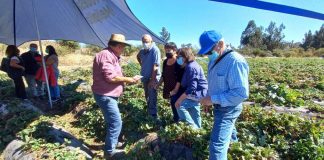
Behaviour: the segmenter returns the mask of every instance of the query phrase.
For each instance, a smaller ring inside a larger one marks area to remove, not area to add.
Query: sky
[[[216,30],[221,32],[226,42],[231,44],[236,47],[240,45],[240,38],[242,33],[247,25],[249,20],[254,20],[257,26],[267,27],[271,21],[275,22],[278,26],[282,23],[287,27],[284,31],[285,37],[285,41],[301,42],[304,37],[304,34],[310,30],[314,33],[315,31],[320,29],[324,21],[320,20],[303,17],[280,13],[245,7],[236,5],[216,2],[205,0],[125,0],[136,17],[154,33],[160,36],[159,32],[161,32],[163,26],[170,32],[171,36],[170,41],[174,42],[178,45],[190,43],[199,48],[199,38],[200,34],[207,30]],[[264,1],[287,5],[305,9],[322,13],[324,13],[324,0],[262,0]]]

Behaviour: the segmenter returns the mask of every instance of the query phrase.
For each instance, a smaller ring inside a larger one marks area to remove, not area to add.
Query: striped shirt
[[[223,107],[230,106],[236,106],[241,105],[244,100],[248,98],[249,94],[249,86],[248,79],[249,67],[247,62],[243,56],[236,52],[231,52],[224,57],[218,64],[213,67],[212,68],[213,64],[208,66],[208,94],[211,98],[213,104],[218,104]],[[227,52],[230,49],[226,49],[223,53]]]

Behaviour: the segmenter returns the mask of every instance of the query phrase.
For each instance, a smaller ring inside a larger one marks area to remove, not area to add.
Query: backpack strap
[[[217,65],[225,56],[234,51],[232,50],[230,50],[226,52],[219,57],[210,69],[211,69]]]

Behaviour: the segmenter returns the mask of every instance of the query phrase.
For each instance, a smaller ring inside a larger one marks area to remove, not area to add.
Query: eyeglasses
[[[211,49],[211,50],[206,53],[206,55],[211,55],[213,50],[214,50],[215,46],[219,45],[218,44],[218,43],[214,45]]]

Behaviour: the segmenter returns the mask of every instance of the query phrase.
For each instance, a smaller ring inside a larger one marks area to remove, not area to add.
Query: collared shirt
[[[104,49],[104,50],[96,54],[93,64],[93,80],[92,91],[98,95],[102,95],[114,97],[118,97],[122,94],[123,90],[123,82],[113,83],[110,81],[117,76],[123,76],[122,71],[122,69],[119,63],[119,58],[109,49]]]
[[[152,43],[152,47],[147,51],[148,50],[141,49],[139,53],[139,57],[142,63],[141,68],[141,75],[143,76],[142,80],[143,82],[147,82],[150,80],[152,73],[154,64],[158,66],[157,77],[155,78],[160,79],[161,73],[160,65],[161,61],[161,54],[159,48],[154,44],[156,43]]]
[[[213,104],[218,104],[223,107],[230,106],[235,106],[240,105],[244,100],[248,98],[249,94],[249,86],[248,79],[249,67],[247,62],[243,56],[238,53],[233,51],[225,56],[219,63],[212,67],[210,67],[214,65],[209,65],[208,72],[208,94],[211,98]],[[226,49],[223,53],[227,52],[230,49]]]
[[[204,73],[202,67],[195,61],[191,61],[193,62],[190,62],[186,65],[184,73],[182,78],[181,85],[184,89],[185,87],[185,92],[187,96],[188,99],[199,101],[199,99],[206,96],[207,94],[207,87],[208,89],[207,81],[204,75]]]

